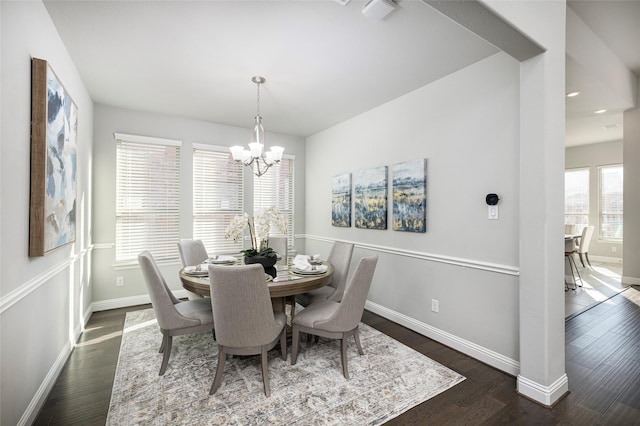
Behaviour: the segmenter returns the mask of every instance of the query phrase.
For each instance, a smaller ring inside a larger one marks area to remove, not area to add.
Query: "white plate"
[[[315,275],[322,274],[326,273],[326,269],[324,270],[301,270],[296,268],[292,268],[292,271],[295,273],[302,275]]]
[[[199,266],[186,266],[183,272],[188,275],[201,276],[207,276],[208,274],[208,267],[204,266],[197,265]],[[201,269],[199,270],[195,269],[199,267]]]
[[[215,259],[211,258],[206,261],[206,263],[217,264],[230,264],[235,263],[237,259],[232,256],[222,255],[220,256],[219,256]]]

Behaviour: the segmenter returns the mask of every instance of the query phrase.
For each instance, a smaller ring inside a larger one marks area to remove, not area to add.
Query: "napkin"
[[[318,273],[327,272],[325,271],[329,268],[325,265],[319,264],[313,264],[310,262],[319,262],[319,255],[315,255],[311,256],[307,255],[296,255],[293,261],[293,266],[295,270],[304,271],[318,271]]]
[[[213,256],[205,261],[202,263],[220,264],[233,263],[237,261],[236,257],[228,255],[220,255],[216,256]]]

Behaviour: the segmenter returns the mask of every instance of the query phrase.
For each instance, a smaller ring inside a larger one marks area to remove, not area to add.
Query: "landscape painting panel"
[[[331,190],[332,202],[332,225],[338,227],[351,227],[351,173],[339,175],[332,177],[332,186]]]
[[[393,176],[392,180],[393,214],[392,222],[393,230],[399,231],[416,232],[426,232],[426,159],[420,159],[394,165],[392,171]]]
[[[77,107],[56,75],[46,61],[33,58],[32,95],[32,172],[30,242],[30,256],[41,256],[54,249],[76,240],[76,192],[77,134]]]
[[[387,229],[387,179],[388,169],[386,166],[357,171],[354,176],[355,210],[355,226],[358,228],[371,229]]]

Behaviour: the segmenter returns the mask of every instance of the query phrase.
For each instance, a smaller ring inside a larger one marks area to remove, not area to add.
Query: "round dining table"
[[[277,270],[277,276],[268,282],[268,286],[273,305],[275,310],[284,311],[286,298],[307,292],[327,285],[331,283],[334,270],[333,266],[327,262],[321,262],[328,267],[326,272],[319,274],[300,274],[296,273],[289,267],[282,267]],[[183,268],[179,273],[182,284],[185,289],[201,296],[210,297],[210,288],[208,276],[196,276],[185,273]]]

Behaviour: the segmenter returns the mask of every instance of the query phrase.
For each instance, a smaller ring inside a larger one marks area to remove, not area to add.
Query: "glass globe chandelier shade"
[[[257,86],[257,113],[255,117],[255,125],[253,129],[251,141],[248,150],[241,146],[235,146],[229,147],[234,160],[252,168],[253,172],[256,176],[261,176],[273,165],[280,162],[283,156],[284,148],[279,146],[272,146],[269,151],[264,151],[265,131],[260,114],[259,106],[260,100],[260,85],[267,81],[262,77],[256,76],[251,79]]]

